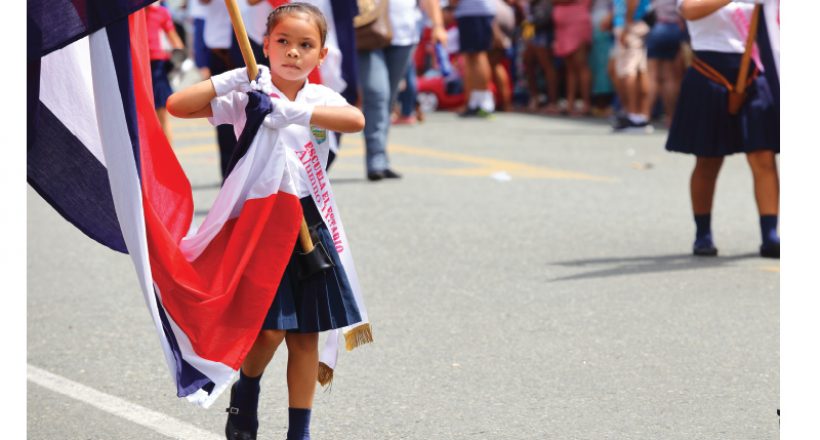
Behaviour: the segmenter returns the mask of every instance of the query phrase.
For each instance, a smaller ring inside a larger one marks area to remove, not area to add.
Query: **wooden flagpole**
[[[224,0],[228,10],[234,31],[245,63],[247,67],[249,80],[255,80],[258,73],[258,68],[242,18],[236,0]],[[299,234],[299,239],[303,252],[306,253],[313,251],[314,247],[305,218],[302,216]]]

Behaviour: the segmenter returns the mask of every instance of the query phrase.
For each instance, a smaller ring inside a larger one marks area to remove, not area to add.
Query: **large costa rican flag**
[[[179,395],[207,408],[231,382],[254,341],[292,251],[302,214],[300,205],[284,167],[282,144],[271,142],[272,130],[259,130],[258,136],[245,139],[244,156],[236,163],[207,218],[197,230],[192,230],[193,203],[190,184],[163,134],[154,112],[144,13],[141,9],[152,1],[102,0],[28,0],[29,126],[27,173],[29,184],[65,218],[89,236],[116,251],[129,253]]]

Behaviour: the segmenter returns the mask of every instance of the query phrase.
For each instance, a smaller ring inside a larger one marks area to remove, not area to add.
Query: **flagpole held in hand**
[[[300,272],[300,278],[306,278],[314,274],[332,267],[333,265],[332,261],[320,242],[317,247],[312,239],[306,222],[304,216],[302,216],[299,234],[299,240],[303,251],[302,258],[302,266]],[[226,5],[236,37],[241,52],[248,71],[248,78],[252,81],[256,79],[258,72],[258,68],[242,18],[236,0],[225,0]]]

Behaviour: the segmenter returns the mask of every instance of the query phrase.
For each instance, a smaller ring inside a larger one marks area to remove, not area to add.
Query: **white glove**
[[[223,96],[233,91],[248,92],[254,89],[260,90],[266,84],[271,84],[270,72],[266,66],[258,65],[259,71],[257,78],[260,81],[249,81],[247,68],[243,67],[231,70],[211,77],[212,83],[216,92],[217,96]]]
[[[263,93],[268,96],[274,91],[269,68],[264,65],[258,65],[258,72],[256,80],[250,82],[250,89],[261,91]]]
[[[274,129],[279,129],[292,124],[301,125],[306,127],[310,127],[310,121],[315,105],[299,102],[295,102],[279,98],[271,98],[273,105],[273,109],[271,113],[266,116],[263,123],[266,127]]]
[[[733,2],[738,3],[757,4],[762,4],[766,1],[764,0],[733,0]]]

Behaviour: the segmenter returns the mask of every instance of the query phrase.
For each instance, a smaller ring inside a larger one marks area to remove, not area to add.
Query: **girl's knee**
[[[302,353],[307,352],[318,352],[318,333],[288,333],[285,338],[289,353],[290,352],[298,352]]]
[[[267,346],[271,346],[275,348],[279,346],[287,333],[283,330],[262,330],[258,335],[256,341],[257,344],[261,344]]]
[[[747,153],[747,160],[751,167],[756,170],[775,170],[776,164],[774,152],[766,150],[760,150]]]

